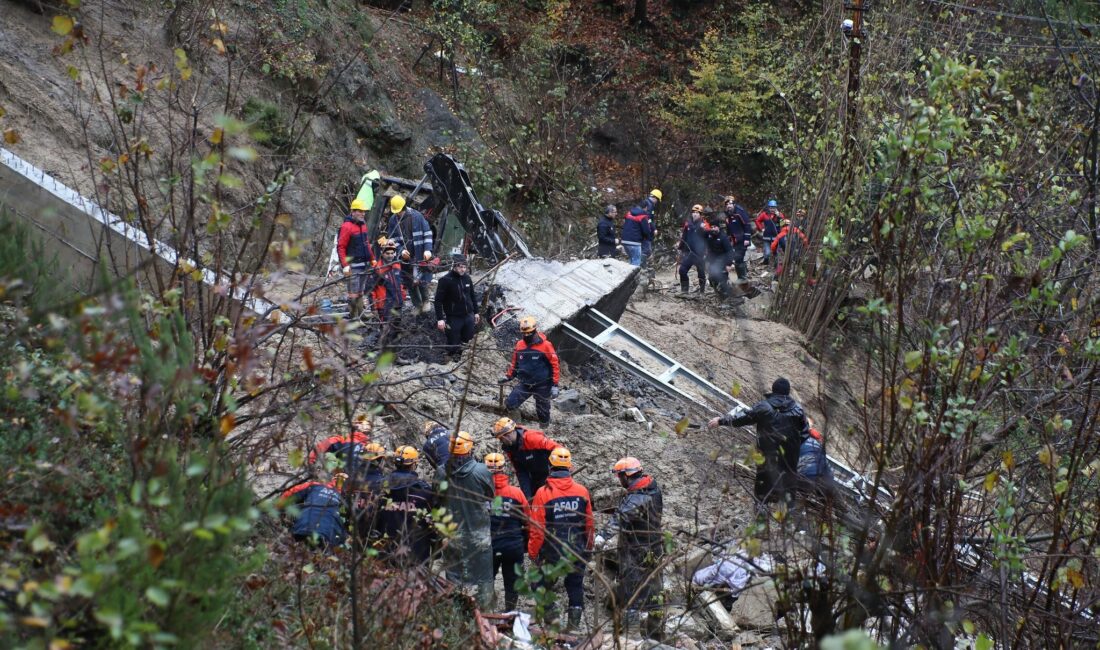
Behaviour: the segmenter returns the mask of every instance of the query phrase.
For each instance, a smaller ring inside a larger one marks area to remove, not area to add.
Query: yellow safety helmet
[[[650,195],[654,197],[659,201],[663,201],[663,195],[660,189],[656,189],[651,190]]]
[[[417,464],[419,457],[419,452],[413,447],[405,445],[397,448],[394,453],[394,460],[396,465],[404,467],[411,467]]]
[[[611,472],[615,474],[624,474],[627,476],[631,476],[642,471],[642,464],[637,458],[631,457],[625,457],[618,460],[612,467]]]
[[[494,452],[486,455],[484,459],[484,463],[490,472],[497,473],[503,472],[505,467],[505,459],[504,455],[498,452]]]
[[[701,204],[696,204],[692,206],[692,212],[698,212],[702,213],[704,208]]]
[[[500,417],[492,426],[492,432],[494,436],[498,438],[511,432],[516,429],[516,424],[511,418],[505,417]]]
[[[402,211],[406,205],[406,201],[405,198],[399,195],[396,195],[390,198],[389,204],[391,212],[396,214]]]
[[[536,319],[532,316],[528,315],[521,318],[519,322],[519,326],[521,333],[530,333],[536,331],[537,325]]]
[[[366,211],[367,209],[366,203],[362,199],[356,198],[351,202],[350,206],[350,210],[355,211]]]
[[[551,453],[549,457],[549,464],[553,467],[568,468],[572,468],[571,453],[566,447],[556,447]]]
[[[385,448],[380,444],[376,442],[371,442],[366,445],[361,455],[361,459],[368,461],[376,461],[385,457],[386,453]]]
[[[473,452],[474,442],[472,435],[466,431],[460,431],[455,435],[451,437],[451,453],[458,456],[467,455]]]

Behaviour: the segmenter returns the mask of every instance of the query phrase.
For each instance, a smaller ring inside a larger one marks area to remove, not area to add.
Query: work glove
[[[621,240],[617,238],[615,240],[615,245],[618,246],[621,244]]]
[[[351,272],[351,268],[350,265],[347,265],[342,267],[342,271],[344,276],[350,276]]]
[[[445,331],[446,329],[446,321],[444,320],[438,320],[436,326],[439,331]]]
[[[510,381],[510,377],[506,375],[502,375],[498,380],[498,384],[502,385],[507,383]]]
[[[423,260],[428,261],[432,259],[432,252],[430,251],[425,251],[423,254]]]
[[[558,386],[552,386],[550,393],[551,398],[557,399],[558,395],[559,395],[560,391]]]
[[[407,261],[411,258],[409,251],[404,249],[401,253],[401,258],[403,261]]]
[[[608,540],[601,535],[596,535],[594,541],[594,546],[595,550],[600,551],[605,550],[608,545]]]

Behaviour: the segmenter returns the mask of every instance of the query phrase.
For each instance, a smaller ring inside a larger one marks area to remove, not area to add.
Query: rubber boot
[[[583,621],[583,608],[579,607],[570,607],[568,610],[568,614],[567,625],[565,629],[566,632],[576,632],[581,629]]]
[[[662,612],[654,610],[647,613],[642,625],[641,632],[642,636],[646,638],[658,641],[663,641],[665,634]]]
[[[681,294],[689,294],[690,290],[690,284],[688,278],[681,278],[680,280]]]
[[[518,594],[512,593],[514,594],[506,594],[504,601],[504,611],[509,612],[516,611],[518,602]]]
[[[355,320],[359,319],[362,313],[363,303],[363,298],[361,296],[355,298],[349,299],[349,320]]]
[[[492,582],[477,583],[476,590],[477,595],[476,599],[479,609],[486,612],[494,610],[495,590]]]
[[[432,308],[431,299],[429,295],[429,287],[424,285],[418,285],[418,291],[420,292],[421,300],[421,307],[420,314],[429,314]]]
[[[706,281],[704,280],[699,283],[698,293],[702,296],[705,292],[706,286]]]

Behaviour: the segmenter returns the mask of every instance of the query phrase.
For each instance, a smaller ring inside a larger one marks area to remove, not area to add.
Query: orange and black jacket
[[[542,431],[526,429],[516,426],[516,442],[512,446],[504,445],[503,450],[512,464],[519,480],[528,480],[531,486],[532,493],[545,483],[550,472],[549,457],[552,450],[562,445],[547,437]]]
[[[341,545],[346,538],[347,533],[340,512],[342,497],[334,481],[327,484],[315,481],[308,481],[286,490],[281,496],[278,505],[283,506],[289,502],[295,502],[299,507],[299,514],[292,528],[292,534],[299,538],[306,538],[315,535],[328,544],[333,545]]]
[[[394,311],[399,311],[404,299],[404,290],[402,282],[400,261],[387,264],[380,262],[375,262],[375,271],[377,275],[374,288],[371,292],[372,304],[373,308],[382,316],[383,320]]]
[[[362,446],[370,442],[369,437],[358,431],[353,431],[349,434],[341,436],[331,436],[316,444],[314,450],[310,452],[309,459],[310,464],[316,462],[318,458],[323,458],[325,454],[333,454],[343,461],[349,453],[358,456],[362,451]]]
[[[661,528],[663,511],[663,495],[657,483],[648,474],[633,478],[628,486],[626,495],[601,535],[608,539],[618,535],[620,550],[645,553],[658,557],[663,554],[663,536]]]
[[[594,543],[594,522],[590,495],[587,489],[574,481],[569,470],[553,470],[545,485],[537,491],[531,506],[532,520],[528,545],[528,554],[535,561],[552,564],[569,554],[585,560]]]
[[[511,366],[505,375],[510,378],[517,378],[520,384],[527,386],[543,385],[547,383],[557,386],[560,378],[559,359],[554,347],[543,333],[539,332],[534,335],[534,344],[529,344],[526,337],[521,338],[516,344],[513,354]]]
[[[530,519],[530,507],[527,499],[519,488],[509,484],[507,475],[497,472],[493,477],[496,497],[501,498],[498,506],[495,497],[490,510],[492,546],[494,553],[516,553],[523,554],[526,550],[528,535],[528,523]]]

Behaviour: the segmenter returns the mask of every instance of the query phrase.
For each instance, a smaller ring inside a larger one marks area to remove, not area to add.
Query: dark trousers
[[[506,408],[510,410],[519,408],[529,397],[534,396],[535,400],[537,417],[540,424],[545,426],[550,423],[551,402],[550,398],[552,383],[548,382],[542,384],[532,385],[518,384],[512,389],[505,402]]]
[[[461,354],[461,346],[469,341],[473,338],[475,329],[475,323],[474,314],[462,316],[447,317],[445,334],[447,344],[446,351],[447,355],[456,356]]]
[[[679,266],[679,275],[681,282],[681,288],[687,286],[690,281],[689,275],[692,268],[695,267],[700,287],[704,287],[706,282],[705,278],[704,261],[701,256],[691,252],[684,252],[681,258],[681,262]]]
[[[727,261],[723,258],[711,258],[708,262],[708,272],[710,283],[718,292],[721,296],[726,297],[732,293],[729,283],[728,274],[726,268]]]
[[[418,307],[424,302],[429,301],[428,288],[431,282],[431,274],[427,272],[422,271],[420,267],[411,263],[401,263],[401,269],[402,283],[405,287],[411,299],[413,305]]]
[[[583,565],[579,565],[575,570],[564,577],[564,584],[567,594],[569,608],[583,608],[584,604],[583,579],[585,570]],[[547,591],[552,591],[556,585],[556,580],[547,580],[542,581],[540,586],[544,586]]]
[[[522,567],[524,559],[524,548],[518,547],[502,549],[498,551],[494,550],[493,561],[493,574],[494,580],[499,570],[503,572],[503,578],[505,594],[505,608],[510,611],[515,608],[518,597],[516,586],[518,578],[522,573]]]
[[[516,477],[518,485],[523,493],[529,501],[533,499],[534,495],[540,488],[546,484],[547,477],[544,473],[538,476],[532,476],[529,472],[517,470]]]
[[[743,280],[747,278],[747,266],[745,262],[745,255],[746,251],[744,246],[739,244],[735,244],[732,254],[732,259],[738,279]]]

